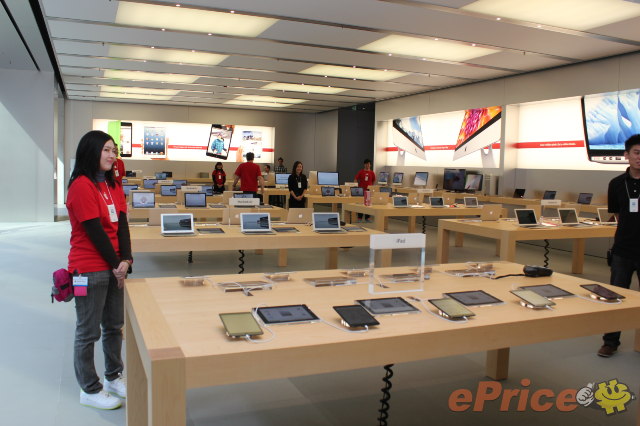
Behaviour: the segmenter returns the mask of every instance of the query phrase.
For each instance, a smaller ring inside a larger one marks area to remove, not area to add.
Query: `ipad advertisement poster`
[[[259,162],[273,163],[275,127],[251,126],[223,123],[188,123],[166,122],[96,119],[93,122],[93,128],[116,136],[116,143],[120,146],[125,158],[140,160],[158,160],[162,159],[178,161],[199,161],[244,162],[248,152],[253,152]]]

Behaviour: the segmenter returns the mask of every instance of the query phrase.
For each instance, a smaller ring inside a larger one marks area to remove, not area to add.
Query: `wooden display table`
[[[443,292],[482,289],[505,302],[499,305],[471,308],[477,315],[465,323],[437,319],[425,311],[435,312],[431,304],[409,301],[421,312],[417,314],[377,317],[381,324],[364,333],[346,333],[322,323],[301,324],[294,326],[272,326],[276,334],[273,340],[260,344],[226,337],[218,313],[249,312],[253,307],[305,304],[319,317],[337,326],[341,321],[331,306],[351,304],[357,299],[384,297],[369,294],[367,284],[315,288],[301,280],[305,277],[316,277],[336,272],[310,271],[292,273],[292,281],[276,284],[273,290],[253,291],[253,297],[246,297],[242,292],[224,293],[214,286],[216,282],[240,280],[238,275],[211,276],[202,287],[182,287],[178,277],[127,280],[125,287],[126,359],[128,380],[127,425],[184,426],[186,422],[186,393],[189,389],[342,371],[487,351],[486,374],[495,379],[507,379],[510,347],[599,334],[613,330],[627,330],[640,325],[640,294],[635,291],[613,288],[628,298],[618,304],[597,303],[577,297],[558,300],[554,310],[533,310],[522,307],[509,291],[513,286],[531,282],[522,277],[510,277],[498,280],[475,277],[453,277],[440,272],[460,265],[436,265],[430,280],[425,282],[426,291],[404,294],[424,299],[440,297]],[[557,273],[543,281],[585,297],[587,292],[578,286],[589,281]],[[496,267],[498,275],[522,272],[522,265],[497,262]],[[242,275],[242,280],[265,280],[261,273]],[[387,268],[386,272],[402,272],[409,268]],[[267,331],[255,340],[267,340],[271,335]],[[640,349],[637,332],[635,350]]]
[[[178,204],[176,208],[171,208],[170,212],[166,209],[168,213],[192,213],[195,219],[196,218],[207,220],[220,220],[223,216],[223,211],[227,208],[186,208],[182,205]],[[286,219],[287,211],[281,208],[272,206],[273,207],[261,208],[247,208],[245,209],[247,213],[261,212],[267,212],[271,214],[272,220],[282,220]],[[131,208],[129,205],[128,214],[129,219],[142,220],[148,221],[149,217],[149,211],[154,209],[144,208]],[[156,202],[156,206],[158,206],[158,202]]]

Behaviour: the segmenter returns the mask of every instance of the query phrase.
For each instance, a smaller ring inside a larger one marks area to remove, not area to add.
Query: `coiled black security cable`
[[[381,389],[383,396],[380,401],[381,403],[381,408],[377,411],[379,411],[380,415],[378,419],[379,423],[379,426],[387,426],[387,420],[389,416],[388,411],[390,407],[388,402],[391,396],[390,391],[392,387],[392,384],[390,380],[394,373],[393,374],[392,368],[394,364],[389,364],[384,366],[386,373],[382,380],[385,382],[385,386]]]

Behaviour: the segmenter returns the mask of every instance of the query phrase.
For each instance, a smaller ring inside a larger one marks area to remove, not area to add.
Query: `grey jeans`
[[[75,297],[75,304],[77,320],[74,347],[74,365],[76,377],[79,385],[83,391],[90,394],[99,392],[102,388],[94,363],[94,343],[99,340],[102,332],[102,344],[105,361],[105,377],[109,380],[114,380],[123,370],[123,365],[121,353],[122,343],[122,328],[124,324],[124,290],[117,287],[117,281],[111,270],[83,273],[88,279],[87,296]]]
[[[611,264],[611,273],[610,284],[624,288],[629,288],[635,271],[640,280],[640,260],[636,260],[625,258],[615,254],[613,254]],[[603,338],[604,345],[616,348],[620,345],[620,340],[621,332],[619,331],[604,333]]]

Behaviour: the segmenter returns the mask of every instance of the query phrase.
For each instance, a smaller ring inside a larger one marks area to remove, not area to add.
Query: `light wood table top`
[[[177,204],[175,208],[171,208],[174,213],[193,213],[194,218],[213,219],[220,220],[223,216],[223,212],[226,208],[219,207],[215,208],[208,207],[204,208],[185,208],[183,204]],[[287,212],[286,210],[279,207],[271,206],[272,207],[252,208],[246,208],[246,212],[267,212],[271,214],[272,219],[280,220],[286,218]],[[145,220],[148,221],[150,208],[132,208],[129,205],[128,212],[129,219]],[[156,202],[156,208],[161,208],[157,205],[162,203]]]
[[[438,237],[436,261],[440,263],[448,263],[449,253],[449,236],[450,232],[474,235],[498,240],[500,244],[499,254],[501,260],[515,261],[516,241],[555,239],[573,239],[573,254],[572,273],[582,273],[584,264],[584,254],[585,238],[610,238],[614,236],[616,230],[616,226],[598,226],[580,227],[558,226],[530,229],[518,226],[514,221],[507,220],[491,221],[474,221],[462,219],[440,219],[438,225]]]
[[[341,196],[333,196],[311,195],[308,194],[306,197],[307,201],[307,208],[314,208],[314,204],[331,204],[332,211],[336,212],[340,209],[337,207],[341,204],[353,203],[357,201],[362,201],[363,197]]]
[[[224,293],[214,285],[218,282],[239,280],[236,274],[207,277],[204,287],[182,287],[178,277],[127,280],[125,287],[126,357],[128,373],[127,423],[131,425],[180,426],[186,423],[186,389],[350,370],[485,351],[487,355],[487,376],[497,379],[507,379],[510,347],[598,334],[612,330],[635,328],[640,324],[640,293],[613,287],[627,298],[620,304],[593,303],[579,285],[589,281],[557,273],[543,280],[580,296],[558,300],[554,310],[533,310],[522,307],[509,291],[515,286],[537,281],[520,277],[509,277],[497,280],[475,277],[453,277],[441,271],[463,265],[436,265],[423,291],[409,294],[421,299],[438,298],[444,292],[482,289],[505,302],[499,305],[471,308],[477,315],[466,322],[453,322],[434,317],[435,310],[428,302],[409,301],[421,311],[417,314],[377,317],[381,324],[364,333],[346,333],[322,323],[311,323],[292,326],[271,326],[276,334],[272,340],[259,345],[226,337],[218,313],[249,312],[253,307],[305,304],[319,317],[337,326],[341,321],[331,306],[351,304],[356,300],[385,296],[369,294],[367,284],[317,288],[303,282],[303,278],[336,274],[329,271],[309,271],[292,273],[293,280],[276,284],[273,290],[253,291],[253,297],[247,297],[241,292]],[[522,265],[498,262],[495,266],[498,275],[522,272]],[[263,274],[246,274],[242,280],[264,280]],[[408,268],[386,268],[384,272],[406,272]],[[266,332],[255,340],[267,340],[271,334]],[[637,332],[635,350],[640,349]]]

